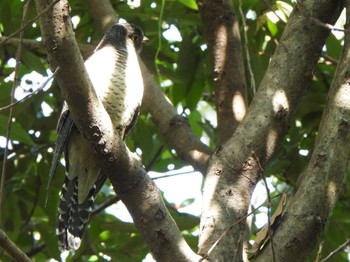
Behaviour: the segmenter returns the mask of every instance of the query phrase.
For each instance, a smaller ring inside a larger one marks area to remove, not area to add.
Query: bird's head
[[[131,41],[133,44],[137,52],[140,52],[142,47],[142,43],[148,42],[148,38],[144,36],[142,29],[134,25],[124,22],[126,23],[119,23],[112,26],[108,29],[100,43],[96,49],[97,50],[108,44],[113,45],[116,49],[120,50],[121,49],[125,49],[127,41]]]

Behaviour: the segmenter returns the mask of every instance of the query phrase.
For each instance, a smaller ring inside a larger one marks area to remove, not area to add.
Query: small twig
[[[188,171],[184,172],[172,174],[165,175],[153,178],[152,177],[153,182],[155,180],[162,179],[170,177],[183,175],[188,174],[195,172],[196,171]]]
[[[319,250],[318,248],[317,256],[315,262],[320,262],[323,248],[324,241],[322,241],[319,245]]]
[[[37,246],[32,247],[27,253],[26,251],[26,255],[29,257],[32,257],[39,253],[40,252],[45,249],[46,245],[44,242],[43,244],[41,244]]]
[[[311,18],[311,22],[312,20],[315,24],[327,29],[331,30],[332,31],[346,32],[350,30],[349,29],[339,28],[334,27],[333,25],[326,23],[323,22],[315,18]]]
[[[26,220],[21,227],[21,229],[22,229],[28,225],[31,219],[32,218],[36,208],[39,201],[40,190],[41,184],[41,180],[40,175],[36,175],[36,189],[35,196],[33,201],[33,205],[30,212],[29,212],[28,216]]]
[[[242,245],[243,245],[241,241],[242,239],[242,235],[239,235],[237,242],[238,243],[237,247],[233,260],[233,262],[236,262],[238,257],[238,252],[239,254],[241,249],[242,251]]]
[[[121,199],[117,196],[114,196],[114,197],[105,202],[92,211],[91,216],[91,217],[97,214],[98,214],[105,209],[110,206],[118,202]]]
[[[159,148],[151,160],[147,165],[146,167],[145,165],[145,170],[148,172],[152,167],[162,152],[164,147],[163,145],[159,147]]]
[[[61,0],[57,0],[55,1],[49,5],[43,11],[38,14],[33,18],[29,20],[24,24],[22,22],[21,28],[10,34],[7,38],[2,40],[0,43],[0,45],[1,45],[5,43],[14,36],[19,33],[23,32],[26,28],[43,15],[51,9],[54,5],[60,1]]]
[[[159,16],[158,21],[158,44],[156,52],[154,62],[155,60],[155,66],[159,83],[160,85],[161,83],[161,76],[158,64],[158,57],[162,47],[162,32],[161,34],[162,29],[163,15],[164,14],[165,0],[161,0],[161,7]]]
[[[346,241],[333,251],[325,258],[322,260],[320,261],[323,262],[327,261],[331,258],[336,254],[341,251],[348,245],[350,244],[350,239],[347,239]]]
[[[36,90],[28,94],[24,97],[21,99],[11,103],[11,104],[8,105],[1,108],[0,107],[0,112],[7,109],[11,108],[16,105],[35,95],[44,89],[47,84],[51,81],[58,71],[60,67],[58,66],[55,70],[53,74],[47,78],[47,80]]]
[[[264,172],[259,159],[255,153],[256,152],[252,152],[253,157],[255,158],[258,164],[258,168],[259,167],[262,179],[263,179],[266,190],[268,202],[267,215],[268,222],[267,220],[268,227],[268,231],[269,237],[271,244],[271,249],[273,257],[273,262],[277,261],[276,260],[275,256],[274,245],[272,236],[271,221],[271,213],[272,201],[270,193]]]
[[[4,231],[0,230],[0,247],[2,247],[15,261],[24,262],[33,262],[13,241],[11,241]]]
[[[117,196],[114,196],[114,197],[110,199],[103,203],[94,210],[92,211],[91,216],[93,216],[99,213],[103,210],[116,203],[121,199]],[[161,176],[153,178],[151,178],[153,181],[156,180],[170,177],[182,175],[192,173],[195,171],[186,171],[188,172],[183,172],[174,174]]]
[[[251,60],[249,52],[248,43],[248,39],[246,27],[247,27],[245,19],[245,16],[242,7],[242,0],[239,0],[239,10],[242,20],[243,31],[244,41],[244,47],[246,56],[247,64],[248,69],[250,77],[250,81],[251,89],[253,94],[252,94],[254,97],[256,90],[256,85],[253,71],[251,65]]]

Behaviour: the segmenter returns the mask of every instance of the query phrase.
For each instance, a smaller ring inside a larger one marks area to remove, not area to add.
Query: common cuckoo
[[[137,54],[141,49],[142,43],[147,39],[140,28],[128,23],[121,23],[112,26],[106,33],[92,54],[85,62],[85,66],[97,95],[102,102],[111,119],[113,126],[124,140],[135,123],[138,116],[143,93],[143,82]],[[64,153],[66,169],[66,177],[61,191],[58,212],[58,223],[56,231],[58,238],[60,250],[75,250],[79,248],[92,210],[94,199],[106,180],[106,176],[101,171],[101,165],[96,159],[95,153],[88,143],[75,126],[67,105],[64,105],[58,124],[58,133],[52,166],[50,172],[50,185],[57,167],[60,157]]]

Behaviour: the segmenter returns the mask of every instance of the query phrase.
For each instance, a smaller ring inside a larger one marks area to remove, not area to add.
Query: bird
[[[136,122],[139,114],[144,89],[142,76],[138,59],[143,43],[148,41],[141,28],[130,23],[125,22],[112,25],[106,32],[102,39],[93,52],[84,62],[85,67],[97,95],[105,108],[111,119],[113,126],[124,141]],[[82,136],[75,125],[67,104],[65,102],[57,126],[57,137],[48,185],[49,189],[62,155],[64,155],[66,173],[64,182],[61,189],[58,210],[56,234],[58,238],[58,247],[60,251],[70,250],[74,252],[80,247],[82,238],[86,230],[93,207],[94,200],[107,178],[101,171],[101,165],[96,159],[94,151],[87,140]]]

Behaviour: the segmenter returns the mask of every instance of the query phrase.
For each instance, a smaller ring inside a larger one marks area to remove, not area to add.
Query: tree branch
[[[275,242],[280,243],[276,249],[275,247],[276,257],[278,261],[298,252],[298,258],[292,261],[304,261],[313,249],[322,233],[330,215],[343,190],[350,161],[350,77],[348,72],[350,65],[350,37],[346,33],[343,52],[332,83],[328,96],[328,100],[320,125],[314,150],[309,163],[305,171],[299,176],[302,178],[298,190],[291,200],[285,213],[283,219],[283,223],[278,227],[274,237]],[[268,261],[271,254],[267,247],[256,261]],[[349,1],[347,1],[347,23],[346,28],[349,29],[349,20],[350,14],[349,7]],[[301,219],[304,223],[299,223]]]
[[[109,27],[118,22],[118,19],[117,14],[109,0],[86,0],[85,2],[87,3],[90,12],[95,21],[95,23],[100,29],[103,32],[107,31]]]
[[[211,152],[210,148],[203,144],[197,136],[192,131],[186,119],[178,114],[167,97],[163,93],[154,78],[143,63],[141,61],[141,67],[144,81],[145,89],[143,104],[149,111],[153,117],[153,120],[155,124],[159,129],[167,141],[176,151],[181,158],[189,163],[197,170],[205,174]]]
[[[15,261],[22,262],[32,262],[32,261],[17,245],[13,242],[11,240],[6,234],[5,232],[0,229],[0,247],[4,249]]]
[[[247,213],[252,193],[259,178],[259,166],[251,152],[255,152],[263,168],[280,144],[287,131],[292,118],[299,102],[309,85],[324,43],[330,31],[311,22],[310,17],[314,17],[326,23],[335,23],[341,11],[341,1],[325,0],[320,1],[306,0],[301,8],[298,3],[290,17],[282,37],[259,88],[246,116],[233,135],[227,142],[215,152],[211,160],[203,191],[203,203],[200,229],[199,254],[205,254],[215,240],[231,222],[237,220]],[[244,222],[236,227],[222,240],[222,244],[213,251],[212,256],[217,260],[232,261],[234,255],[230,250],[236,250],[238,236],[244,233]],[[281,243],[274,236],[275,243]],[[277,255],[275,260],[280,261]],[[232,249],[227,249],[228,245]]]
[[[110,119],[102,104],[97,97],[87,74],[71,27],[69,13],[69,6],[67,1],[61,0],[47,15],[43,16],[40,21],[43,38],[48,54],[49,62],[53,68],[60,66],[57,76],[57,80],[68,104],[75,123],[80,132],[91,144],[101,162],[102,170],[109,178],[119,196],[128,209],[137,228],[144,237],[146,242],[156,259],[160,261],[192,261],[200,259],[188,246],[166,208],[158,189],[142,167],[142,163],[128,150],[113,127]],[[52,0],[35,0],[38,12],[44,9]],[[75,73],[71,74],[73,68]]]
[[[247,107],[246,101],[247,97],[245,74],[239,27],[239,25],[232,5],[232,1],[226,0],[217,1],[205,0],[201,0],[196,3],[198,3],[199,11],[203,25],[204,34],[207,40],[209,53],[211,57],[213,70],[213,80],[215,91],[215,98],[217,110],[217,119],[218,123],[217,132],[217,143],[221,144],[226,141],[231,136],[238,125],[243,119],[246,113]]]
[[[154,79],[154,77],[142,62],[140,62],[144,80],[145,90],[143,101],[143,104],[153,117],[153,121],[167,141],[176,151],[180,158],[189,163],[197,170],[204,174],[205,174],[207,167],[209,158],[211,154],[211,149],[201,142],[199,138],[192,131],[186,119],[181,116],[179,116],[169,100],[164,94]],[[103,23],[103,21],[108,20],[112,14],[116,14],[109,0],[88,0],[89,9],[96,22],[101,30],[105,30],[114,23],[112,18],[108,23]],[[95,8],[99,5],[98,9]]]

